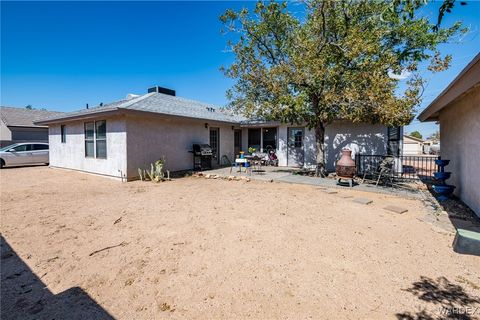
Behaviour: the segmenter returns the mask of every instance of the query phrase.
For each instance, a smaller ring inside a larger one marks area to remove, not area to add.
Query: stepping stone
[[[396,213],[401,214],[408,211],[409,210],[401,207],[395,206],[393,206],[390,205],[383,208],[386,210],[391,211]]]
[[[338,191],[330,189],[327,189],[323,190],[325,193],[330,194],[334,194],[338,193]]]
[[[480,233],[463,229],[458,229],[453,243],[453,248],[455,252],[463,254],[468,254],[473,255],[480,256]]]
[[[352,201],[358,203],[362,204],[367,205],[373,202],[373,201],[367,198],[357,198]]]
[[[345,194],[341,194],[338,196],[345,199],[352,198],[354,198],[352,197],[354,196]]]

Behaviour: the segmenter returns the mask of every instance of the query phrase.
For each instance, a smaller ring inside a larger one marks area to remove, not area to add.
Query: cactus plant
[[[158,182],[166,180],[170,180],[170,174],[168,170],[167,171],[167,178],[165,178],[164,167],[165,161],[164,159],[160,159],[150,165],[150,170],[143,170],[143,174],[142,176],[142,171],[140,168],[138,169],[140,178],[142,181],[147,179],[153,182]]]

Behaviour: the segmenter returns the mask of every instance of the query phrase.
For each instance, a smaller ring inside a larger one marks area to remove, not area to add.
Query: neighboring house
[[[418,117],[420,121],[438,121],[440,125],[441,149],[441,157],[451,161],[444,170],[452,172],[452,177],[446,182],[456,186],[455,193],[472,209],[480,216],[480,172],[479,168],[480,158],[480,54],[477,55],[460,73],[449,85]]]
[[[428,139],[430,140],[425,140],[423,144],[423,150],[424,154],[436,155],[440,155],[440,141],[436,140]]]
[[[418,138],[408,135],[403,135],[403,155],[422,155],[423,153],[424,142],[422,139]]]
[[[49,117],[58,116],[62,114],[61,112],[55,112],[43,110],[0,106],[0,145],[1,147],[20,142],[39,141],[48,141],[48,126],[33,124],[37,120]]]
[[[192,144],[210,144],[214,152],[213,166],[219,166],[224,155],[232,162],[240,150],[247,151],[249,147],[254,147],[259,151],[265,151],[270,147],[276,150],[280,166],[314,167],[316,152],[314,131],[300,125],[289,125],[272,122],[250,121],[208,104],[177,97],[174,91],[159,87],[149,88],[147,94],[139,96],[128,95],[126,99],[92,108],[48,118],[36,123],[49,126],[50,158],[50,166],[68,168],[116,177],[124,176],[131,180],[138,177],[138,168],[148,168],[152,162],[165,157],[167,169],[171,171],[192,170],[193,164]],[[335,161],[339,159],[342,148],[348,147],[353,150],[353,154],[385,154],[389,151],[396,154],[401,154],[402,128],[388,128],[381,125],[377,125],[337,121],[326,129],[327,169],[334,170]]]

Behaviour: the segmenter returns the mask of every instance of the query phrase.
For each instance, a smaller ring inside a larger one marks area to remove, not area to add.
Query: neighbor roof
[[[415,137],[410,135],[404,134],[404,137],[406,137],[412,140],[419,142],[423,142],[425,141],[420,138]]]
[[[156,92],[152,92],[135,98],[121,100],[99,106],[63,114],[59,116],[54,116],[37,121],[37,124],[47,124],[64,120],[71,120],[79,118],[89,117],[106,113],[131,110],[145,112],[174,116],[233,123],[237,123],[245,119],[244,118],[230,113],[216,106],[175,96],[168,95]]]
[[[41,110],[22,108],[2,106],[0,108],[0,115],[1,119],[5,124],[7,126],[30,127],[46,127],[44,126],[35,124],[33,123],[37,121],[49,117],[56,117],[61,116],[64,112],[57,112],[53,111]]]
[[[456,99],[474,87],[479,86],[480,84],[480,52],[473,59],[443,91],[426,109],[422,111],[418,118],[421,121],[438,121],[438,116],[440,111]]]

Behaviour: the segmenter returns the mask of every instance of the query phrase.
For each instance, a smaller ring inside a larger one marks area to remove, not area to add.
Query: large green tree
[[[228,43],[235,57],[234,63],[223,69],[227,77],[235,79],[235,84],[227,93],[230,109],[250,117],[281,121],[285,123],[305,124],[315,131],[317,155],[317,175],[325,174],[325,128],[334,121],[339,119],[361,122],[381,123],[388,126],[397,126],[409,123],[413,117],[414,107],[420,102],[424,81],[419,72],[419,62],[430,61],[429,70],[438,71],[447,68],[451,57],[442,57],[437,49],[438,44],[446,42],[460,30],[460,23],[447,28],[440,28],[426,18],[418,17],[418,11],[426,2],[422,0],[372,1],[368,0],[349,1],[345,0],[329,1],[307,0],[300,5],[292,3],[295,13],[290,10],[287,3],[259,1],[252,12],[246,9],[239,11],[227,10],[220,18],[224,25],[224,31],[233,34]],[[405,76],[409,76],[404,90],[399,93],[398,84]]]

